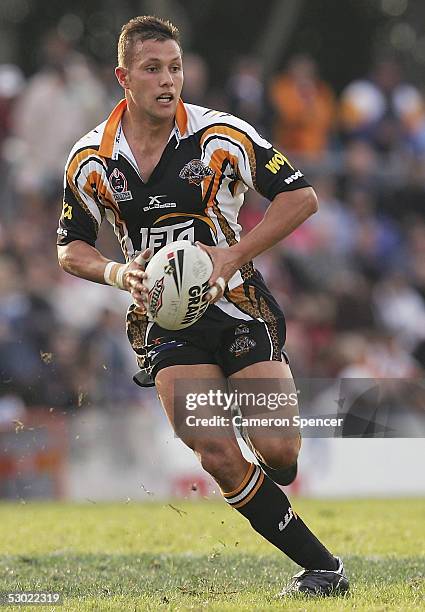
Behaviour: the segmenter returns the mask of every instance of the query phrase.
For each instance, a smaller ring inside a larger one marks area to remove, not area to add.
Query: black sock
[[[335,558],[308,528],[292,509],[289,500],[279,487],[265,475],[259,467],[252,463],[241,485],[234,491],[223,494],[227,502],[249,520],[253,528],[272,544],[278,548],[299,565],[307,569],[336,570],[338,565]]]

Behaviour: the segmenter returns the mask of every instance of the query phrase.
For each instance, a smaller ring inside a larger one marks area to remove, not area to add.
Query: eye
[[[172,66],[171,69],[172,72],[176,73],[180,71],[181,71],[181,66],[179,65],[174,65],[176,66]]]
[[[155,66],[148,66],[146,69],[147,71],[153,73],[151,72],[155,72],[157,71],[157,67]]]

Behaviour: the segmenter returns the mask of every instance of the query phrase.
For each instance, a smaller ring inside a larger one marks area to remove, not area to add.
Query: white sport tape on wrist
[[[117,272],[116,279],[116,286],[121,289],[124,289],[123,280],[123,275],[127,265],[121,264]]]
[[[124,290],[123,281],[123,276],[126,266],[125,264],[121,264],[110,260],[106,266],[104,272],[104,279],[107,284]]]

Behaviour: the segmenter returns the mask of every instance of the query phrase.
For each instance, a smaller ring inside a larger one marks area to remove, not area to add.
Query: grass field
[[[54,609],[84,612],[90,610],[205,610],[225,611],[288,610],[292,611],[353,610],[399,611],[425,609],[424,575],[425,571],[424,529],[425,521],[425,499],[400,500],[321,501],[295,500],[294,507],[332,550],[344,558],[353,588],[348,597],[314,601],[298,598],[280,599],[275,596],[298,568],[251,530],[247,521],[223,503],[203,500],[196,502],[105,504],[88,503],[84,505],[53,503],[0,504],[0,591],[56,591],[63,594],[65,605]],[[16,610],[18,606],[10,607],[2,606],[1,610]],[[49,609],[34,605],[31,609]]]

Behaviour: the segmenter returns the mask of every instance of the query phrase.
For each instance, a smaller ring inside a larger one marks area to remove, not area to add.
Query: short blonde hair
[[[130,20],[122,27],[118,42],[118,65],[124,67],[128,67],[131,61],[132,50],[135,42],[149,40],[173,40],[178,44],[181,50],[179,29],[169,21],[161,19],[155,16],[139,16]]]

